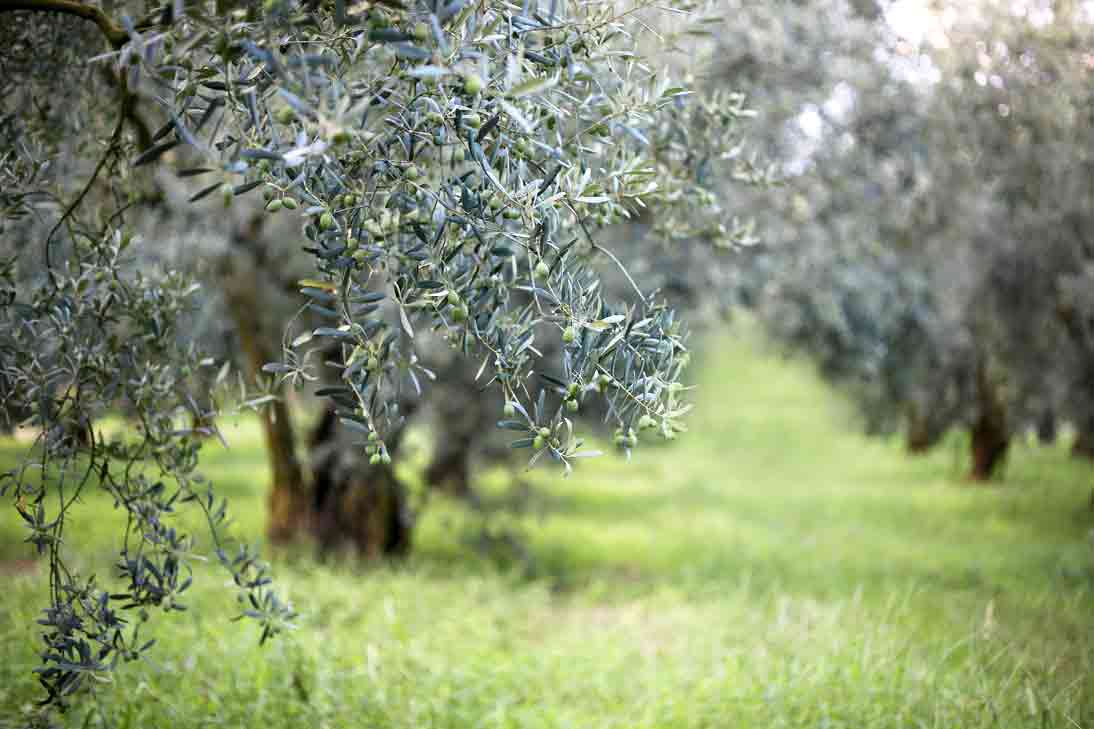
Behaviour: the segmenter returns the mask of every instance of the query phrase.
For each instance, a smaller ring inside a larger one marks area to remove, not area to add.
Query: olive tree
[[[1085,354],[1066,302],[1081,270],[1090,179],[1083,162],[1089,143],[1089,67],[1083,52],[1091,25],[1076,7],[1053,4],[1053,15],[1029,6],[959,5],[924,12],[935,25],[924,39],[908,40],[885,15],[851,8],[813,24],[800,21],[817,10],[805,2],[777,21],[761,18],[756,21],[792,70],[769,96],[785,98],[781,127],[783,136],[769,142],[787,159],[789,193],[780,196],[786,225],[770,227],[771,241],[761,253],[758,317],[778,341],[817,360],[823,373],[853,393],[871,427],[886,430],[905,423],[910,450],[928,448],[952,425],[969,428],[973,478],[990,478],[1003,460],[1012,433],[1059,413],[1081,426],[1089,388],[1081,384]],[[728,71],[750,68],[746,62],[728,58]],[[726,42],[748,60],[749,44]],[[769,108],[764,94],[752,91],[762,109]]]
[[[534,463],[547,458],[567,469],[590,452],[575,431],[574,413],[598,401],[623,450],[633,449],[644,429],[671,438],[688,409],[679,377],[688,359],[684,325],[663,299],[642,288],[600,236],[605,227],[653,209],[658,231],[732,247],[743,231],[716,225],[713,184],[724,172],[749,180],[756,172],[739,160],[737,122],[748,115],[739,95],[693,93],[662,71],[654,53],[683,49],[720,19],[698,4],[680,4],[660,33],[653,3],[385,1],[365,6],[284,0],[255,4],[168,2],[88,4],[74,0],[0,0],[3,28],[3,156],[0,375],[5,417],[38,430],[35,448],[0,483],[49,565],[50,600],[41,620],[44,644],[39,675],[49,702],[60,703],[121,660],[135,659],[153,643],[140,633],[151,607],[181,611],[194,556],[208,549],[230,571],[240,591],[241,615],[259,621],[263,640],[287,626],[293,611],[272,589],[267,567],[251,549],[224,536],[227,506],[196,469],[203,434],[215,430],[215,407],[229,401],[227,370],[195,345],[202,292],[189,265],[156,252],[162,242],[146,219],[166,194],[156,175],[185,181],[201,217],[231,217],[228,236],[247,256],[225,257],[223,305],[232,312],[252,371],[271,376],[266,389],[236,399],[243,406],[281,403],[279,387],[312,384],[330,404],[324,427],[337,425],[345,435],[330,456],[361,452],[373,467],[389,466],[408,414],[436,376],[424,354],[441,344],[475,365],[476,382],[500,392],[501,427]],[[268,351],[262,300],[244,296],[274,281],[255,272],[282,254],[262,238],[267,219],[300,215],[299,244],[309,271],[291,284],[315,326],[286,328],[282,347]],[[64,540],[66,518],[87,488],[104,489],[126,515],[115,579],[80,573]],[[365,489],[345,490],[318,516],[312,486],[274,463],[270,533],[288,538],[319,517],[358,521],[390,516]],[[210,544],[182,531],[174,516],[193,507],[207,516]],[[613,266],[632,292],[625,302],[608,295],[599,272]],[[99,417],[113,409],[128,413],[134,428],[118,434],[98,427]],[[263,413],[267,432],[289,422],[276,408]]]
[[[1078,429],[1077,452],[1084,452],[1090,440],[1090,350],[1075,324],[1086,314],[1072,305],[1068,282],[1081,275],[1090,254],[1092,181],[1091,176],[1091,60],[1087,49],[1094,34],[1093,18],[1075,3],[1054,3],[1049,6],[1000,9],[989,6],[950,29],[951,49],[937,60],[943,76],[932,110],[957,153],[945,169],[952,179],[947,188],[963,184],[979,189],[992,207],[994,235],[980,268],[985,272],[977,299],[981,312],[978,335],[998,363],[1001,400],[1014,415],[1010,429],[1046,409],[1069,421]],[[967,226],[955,209],[954,227]]]
[[[926,148],[922,142],[928,91],[908,71],[878,4],[785,2],[768,4],[739,3],[740,23],[722,37],[719,73],[726,82],[747,90],[762,114],[752,142],[782,166],[783,183],[775,195],[755,190],[732,190],[761,211],[762,242],[742,258],[742,271],[734,280],[741,303],[752,308],[764,330],[781,346],[814,359],[823,375],[855,396],[869,430],[883,433],[910,422],[910,443],[921,449],[950,424],[963,388],[964,334],[953,305],[943,306],[933,287],[929,262],[912,231],[934,212],[921,204],[928,189]]]

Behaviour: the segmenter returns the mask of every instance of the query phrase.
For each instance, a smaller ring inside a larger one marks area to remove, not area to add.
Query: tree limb
[[[0,13],[20,10],[44,12],[51,12],[76,16],[95,23],[113,48],[117,49],[124,45],[129,39],[129,33],[99,8],[76,0],[0,0]]]
[[[117,153],[127,115],[127,109],[132,103],[132,97],[127,93],[123,93],[122,102],[116,126],[110,140],[109,145],[98,162],[86,184],[76,198],[66,209],[60,218],[50,231],[45,242],[45,265],[51,282],[56,290],[57,285],[51,258],[51,249],[53,237],[65,222],[82,203],[94,184],[106,163],[111,156]]]

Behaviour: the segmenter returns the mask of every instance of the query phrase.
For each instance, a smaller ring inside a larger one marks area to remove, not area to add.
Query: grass
[[[672,445],[640,449],[629,465],[613,457],[587,462],[567,481],[542,468],[531,476],[543,514],[521,521],[535,568],[533,575],[472,552],[462,541],[469,520],[454,504],[433,503],[418,530],[415,555],[404,564],[385,567],[317,563],[303,550],[275,555],[279,581],[301,613],[298,630],[260,649],[253,628],[229,621],[235,602],[220,573],[200,571],[187,614],[153,618],[159,641],[147,661],[127,665],[91,699],[58,720],[71,726],[466,727],[1069,727],[1094,728],[1094,558],[1091,468],[1068,459],[1065,446],[1014,448],[1004,480],[990,488],[966,483],[958,439],[924,458],[906,458],[898,443],[860,438],[846,404],[822,387],[806,366],[763,353],[746,330],[705,343],[691,433]],[[41,570],[0,570],[0,726],[24,726],[39,695],[30,672],[35,664],[33,622],[46,594]],[[229,428],[230,452],[210,445],[205,470],[231,500],[241,536],[262,534],[265,466],[253,422]],[[83,567],[106,573],[115,540],[109,503],[89,498],[77,526]],[[9,508],[0,513],[0,567],[26,555],[16,514]]]

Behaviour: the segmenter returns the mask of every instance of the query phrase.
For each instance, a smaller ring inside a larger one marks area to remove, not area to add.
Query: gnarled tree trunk
[[[350,437],[340,423],[332,405],[326,409],[311,438],[312,499],[309,507],[313,514],[312,530],[324,554],[346,546],[352,547],[360,554],[369,558],[405,554],[410,547],[413,521],[406,499],[406,489],[398,479],[392,465],[370,463],[364,449]],[[395,458],[404,430],[399,428],[386,435],[385,444],[389,454]]]
[[[332,405],[327,408],[309,440],[309,465],[306,469],[297,458],[297,442],[287,403],[279,398],[262,411],[261,416],[268,458],[273,478],[269,494],[268,536],[272,542],[288,542],[308,533],[316,539],[323,554],[347,545],[368,558],[406,553],[410,545],[412,522],[404,488],[391,465],[371,464],[359,437],[347,433]],[[246,264],[236,265],[234,256],[225,256],[225,292],[251,376],[256,378],[265,364],[275,359],[282,332],[260,318],[266,308],[258,297],[267,287],[290,291],[294,287],[280,280],[266,259],[266,246],[260,237],[261,215],[236,231],[232,239],[239,251],[248,253]],[[387,451],[394,459],[402,437],[402,427],[384,435]],[[330,351],[326,359],[336,361],[342,357],[341,348]],[[405,416],[413,412],[409,404],[402,404]]]
[[[272,482],[268,497],[269,517],[267,532],[270,540],[279,543],[293,541],[307,526],[309,491],[302,468],[296,453],[296,438],[288,407],[284,399],[277,399],[261,410],[260,416]],[[264,365],[275,358],[265,343],[256,311],[260,310],[251,291],[255,290],[245,284],[231,287],[228,299],[238,324],[238,336],[247,361],[248,369],[252,378],[258,375]]]
[[[985,366],[981,363],[977,372],[977,385],[978,413],[971,429],[972,468],[970,478],[976,481],[986,481],[992,478],[1003,461],[1009,446],[1009,432],[1005,408],[994,386],[987,374]]]
[[[277,399],[261,410],[260,415],[272,481],[268,499],[269,508],[268,537],[274,543],[283,543],[294,540],[308,525],[310,491],[296,453],[296,438],[288,406],[283,399]],[[276,358],[269,342],[280,340],[270,336],[260,314],[264,309],[258,297],[263,288],[256,266],[233,266],[229,255],[225,261],[225,297],[236,324],[236,331],[252,380],[260,374],[264,365]],[[258,238],[259,221],[255,220],[248,227],[236,232],[236,238],[252,243]]]
[[[438,490],[460,498],[466,498],[471,494],[470,477],[470,441],[463,442],[463,447],[444,438],[437,438],[437,450],[426,471],[424,477],[427,483]]]
[[[458,498],[472,498],[470,456],[485,434],[492,432],[494,424],[491,419],[491,395],[481,392],[475,381],[473,373],[464,362],[453,362],[446,367],[444,383],[438,386],[439,396],[433,399],[433,428],[435,433],[433,455],[424,475],[425,481],[433,488]],[[500,410],[499,402],[494,411]]]
[[[916,455],[926,453],[934,444],[936,440],[930,426],[929,420],[915,405],[908,409],[905,436],[905,446],[908,453]]]

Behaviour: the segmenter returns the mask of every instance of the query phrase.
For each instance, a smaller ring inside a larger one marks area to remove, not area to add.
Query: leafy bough
[[[607,301],[592,263],[599,254],[622,266],[595,238],[597,230],[655,204],[661,228],[692,229],[696,211],[713,205],[712,192],[701,184],[716,163],[733,155],[735,123],[749,114],[735,97],[716,114],[699,100],[691,117],[682,113],[690,94],[642,64],[635,25],[611,3],[557,4],[550,9],[458,2],[396,10],[374,7],[364,16],[302,14],[292,4],[270,3],[262,20],[241,19],[220,31],[216,50],[196,63],[193,48],[213,30],[201,16],[187,16],[165,40],[159,67],[149,74],[171,119],[141,162],[184,143],[208,165],[182,173],[218,177],[194,196],[196,200],[219,192],[229,205],[233,196],[262,187],[268,213],[300,209],[317,277],[300,283],[310,309],[330,322],[295,340],[281,363],[268,363],[266,370],[297,382],[316,379],[306,349],[339,347],[340,383],[321,391],[333,400],[344,423],[361,431],[375,460],[389,459],[382,437],[399,418],[399,392],[432,375],[418,364],[418,341],[439,338],[471,357],[484,357],[482,373],[503,389],[507,404],[503,428],[525,431],[513,444],[568,464],[582,452],[567,414],[592,394],[605,398],[620,447],[634,448],[639,430],[654,429],[669,437],[682,428],[681,371],[687,362],[686,333],[672,311],[637,286],[630,306]],[[553,376],[534,370],[544,337],[562,338],[562,366]],[[687,143],[701,114],[701,149]]]

